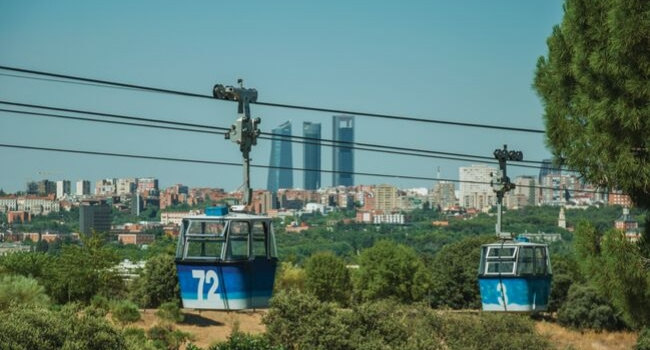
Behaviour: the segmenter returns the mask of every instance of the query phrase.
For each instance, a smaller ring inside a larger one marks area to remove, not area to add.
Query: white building
[[[116,195],[120,196],[134,193],[136,188],[136,179],[132,178],[120,178],[115,180],[115,187]]]
[[[109,196],[115,194],[115,179],[103,179],[96,181],[95,188],[95,195],[102,196]]]
[[[484,165],[472,165],[471,167],[459,167],[460,192],[460,196],[459,200],[461,205],[466,208],[471,208],[482,209],[496,204],[496,196],[490,184],[492,173],[497,173],[497,168],[492,166]]]
[[[68,180],[60,180],[56,182],[56,198],[58,199],[66,197],[71,195],[71,182]]]
[[[183,218],[188,216],[197,215],[201,213],[199,210],[193,210],[186,212],[161,212],[161,224],[166,225],[172,223],[180,226]]]
[[[17,211],[24,211],[28,212],[33,215],[46,215],[52,212],[60,212],[60,205],[58,201],[50,199],[49,197],[31,197],[29,198],[21,197],[17,199]]]
[[[90,195],[90,181],[86,180],[80,180],[76,182],[76,189],[75,194],[78,196],[85,196]]]

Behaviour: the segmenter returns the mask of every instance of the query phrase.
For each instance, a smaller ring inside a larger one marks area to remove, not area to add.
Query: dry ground
[[[203,311],[184,309],[183,312],[185,316],[184,321],[175,325],[176,328],[185,332],[191,333],[194,338],[193,343],[198,346],[205,349],[210,345],[218,341],[225,341],[230,334],[233,328],[238,327],[240,331],[253,334],[263,333],[265,328],[261,321],[262,316],[266,311],[253,311],[249,310],[236,312],[214,311]],[[158,323],[158,319],[154,314],[156,310],[147,310],[142,313],[142,320],[131,325],[147,329]]]
[[[636,343],[637,334],[629,332],[605,332],[597,333],[592,331],[586,332],[573,331],[562,327],[555,323],[545,322],[536,322],[536,330],[542,335],[549,338],[558,350],[629,350],[633,350]]]
[[[265,312],[264,310],[231,312],[217,311],[203,311],[184,309],[185,320],[175,326],[179,329],[192,334],[194,338],[193,343],[200,347],[205,348],[218,341],[226,340],[233,328],[238,327],[241,331],[253,334],[263,333],[266,329],[260,320]],[[542,335],[548,338],[555,345],[557,350],[633,350],[636,343],[637,334],[629,332],[604,332],[603,333],[571,331],[551,322],[541,321],[536,323],[536,329]],[[147,329],[159,322],[154,314],[155,310],[146,310],[142,315],[142,320],[133,325]]]

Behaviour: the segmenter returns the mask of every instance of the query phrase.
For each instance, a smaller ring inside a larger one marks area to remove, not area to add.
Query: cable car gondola
[[[500,242],[482,245],[478,279],[483,311],[524,312],[532,312],[543,311],[547,310],[552,274],[548,248],[547,244],[531,243],[524,239],[513,239],[513,235],[501,231],[501,224],[502,204],[505,193],[516,187],[506,175],[506,162],[510,160],[519,161],[523,160],[523,154],[518,151],[508,151],[506,144],[502,149],[496,149],[493,154],[499,162],[499,171],[492,174],[491,185],[497,196],[497,215],[496,234]]]
[[[236,310],[262,308],[267,307],[272,293],[278,261],[271,219],[265,216],[254,215],[245,213],[229,212],[227,207],[215,207],[206,209],[205,215],[188,216],[183,219],[178,240],[175,260],[183,308],[222,310]]]
[[[550,291],[551,275],[551,268],[548,249],[548,245],[515,240],[504,240],[500,242],[483,245],[481,249],[481,261],[479,269],[479,285],[483,311],[525,312],[543,311],[547,309]]]

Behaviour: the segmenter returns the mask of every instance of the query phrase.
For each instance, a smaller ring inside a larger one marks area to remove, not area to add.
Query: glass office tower
[[[354,155],[351,142],[354,142],[354,116],[338,115],[333,117],[333,140],[336,144],[333,148],[333,168],[332,186],[354,186]]]
[[[272,130],[271,150],[270,159],[270,167],[268,173],[267,189],[274,193],[281,188],[293,188],[292,152],[291,133],[291,122],[288,121],[273,129]]]
[[[305,190],[318,190],[321,186],[321,123],[304,122],[303,125],[304,148],[303,155],[303,164],[305,169],[310,169],[303,172],[303,185]]]

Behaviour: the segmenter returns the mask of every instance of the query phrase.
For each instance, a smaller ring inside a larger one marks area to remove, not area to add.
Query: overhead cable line
[[[104,156],[163,161],[180,162],[211,165],[220,165],[241,167],[243,164],[232,162],[216,161],[158,156],[152,156],[133,154],[109,152],[91,151],[58,148],[8,144],[0,143],[0,147],[28,150],[43,151],[77,154],[99,156]],[[289,167],[258,165],[252,165],[250,167],[270,169],[278,169],[304,171],[312,171],[317,170],[323,173],[344,174],[359,176],[364,176],[390,178],[429,181],[478,184],[485,184],[489,185],[490,183],[481,181],[461,180],[436,178],[421,176],[390,174],[363,172],[355,172]],[[519,187],[526,188],[557,190],[562,190],[562,188],[547,187],[541,186],[518,185]],[[603,193],[603,191],[591,190],[573,190],[574,192],[587,193]]]
[[[9,109],[0,108],[0,112],[12,113],[37,116],[79,121],[95,122],[121,125],[156,128],[179,131],[195,132],[213,134],[223,134],[213,131],[173,127],[160,125],[144,124],[117,121],[70,116],[58,114],[34,112],[28,111]],[[356,150],[393,154],[431,158],[458,161],[476,162],[476,160],[432,155],[424,154],[403,152],[360,147],[352,147]],[[288,142],[306,144],[321,144],[314,141],[310,142],[308,141],[288,140]],[[259,136],[259,138],[269,140],[274,140],[274,137],[264,136]],[[338,147],[333,145],[324,145],[328,147]],[[533,165],[528,167],[536,168]],[[227,128],[223,128],[221,129],[228,130]]]
[[[181,162],[196,163],[201,164],[234,166],[241,167],[241,163],[180,158],[156,156],[150,156],[134,154],[78,150],[58,148],[30,146],[23,145],[5,144],[0,143],[0,147],[12,148],[29,150],[58,152],[99,156],[107,156],[129,158],[166,161]],[[431,181],[439,179],[428,177],[391,174],[387,174],[363,172],[352,172],[328,170],[319,169],[319,171],[325,173],[332,173],[365,176],[381,177]],[[251,167],[271,169],[282,169],[304,171],[313,171],[318,169],[310,169],[290,167],[281,167],[261,165],[251,165]],[[451,180],[440,179],[440,181],[459,182],[459,180]],[[472,181],[472,183],[482,184],[484,182],[476,182]]]
[[[152,125],[118,122],[99,119],[93,119],[58,115],[46,113],[37,113],[22,111],[3,109],[1,111],[50,117],[116,124],[176,130],[185,131],[221,134],[229,128],[198,124],[178,122],[147,118],[129,116],[110,113],[106,113],[48,106],[13,102],[0,100],[0,104],[22,107],[42,109],[99,116],[122,119],[189,127],[207,129],[213,131],[208,131],[196,129],[188,129],[176,127],[165,127]],[[426,150],[373,144],[312,138],[290,135],[283,135],[279,138],[291,138],[288,142],[308,144],[318,144],[330,147],[339,147],[343,146],[352,148],[357,150],[387,153],[441,159],[472,162],[495,163],[493,159],[489,157],[456,153]],[[268,135],[260,138],[274,140],[277,136],[271,133],[262,133]],[[517,167],[539,169],[541,167],[528,165],[518,164]],[[540,164],[543,162],[533,161],[526,162]],[[332,144],[323,144],[320,142],[330,143]]]
[[[0,100],[0,104],[59,111],[73,113],[103,116],[114,118],[149,122],[174,125],[173,127],[149,124],[142,124],[126,122],[119,122],[111,120],[76,117],[58,114],[33,112],[20,110],[0,108],[0,112],[14,113],[72,120],[93,122],[164,129],[181,131],[196,132],[220,135],[229,128],[197,124],[174,122],[155,119],[128,116],[109,113],[104,113],[78,110],[74,109],[10,102]],[[393,154],[468,162],[479,162],[493,164],[492,158],[458,153],[441,152],[435,151],[361,143],[312,138],[307,137],[283,135],[279,138],[293,138],[288,142],[297,143],[322,145],[328,147],[340,147],[344,145],[355,150]],[[277,135],[266,133],[260,139],[272,140],[276,139]],[[535,166],[519,164],[518,166],[524,168],[540,169],[539,165]],[[179,127],[175,125],[188,126],[194,128],[203,128],[211,130],[190,129]],[[333,144],[324,144],[320,142],[331,143]]]
[[[468,127],[490,129],[543,134],[546,131],[537,129],[504,126],[484,124],[459,122],[410,117],[394,115],[335,109],[305,106],[256,101],[254,104],[271,107],[312,111],[370,117],[395,120],[439,124],[464,127]],[[152,92],[207,99],[215,99],[210,95],[193,93],[184,91],[167,89],[98,79],[88,78],[77,76],[60,74],[0,65],[0,69],[28,74],[41,75],[71,81],[79,81],[89,83],[98,84],[101,86],[111,86]]]

